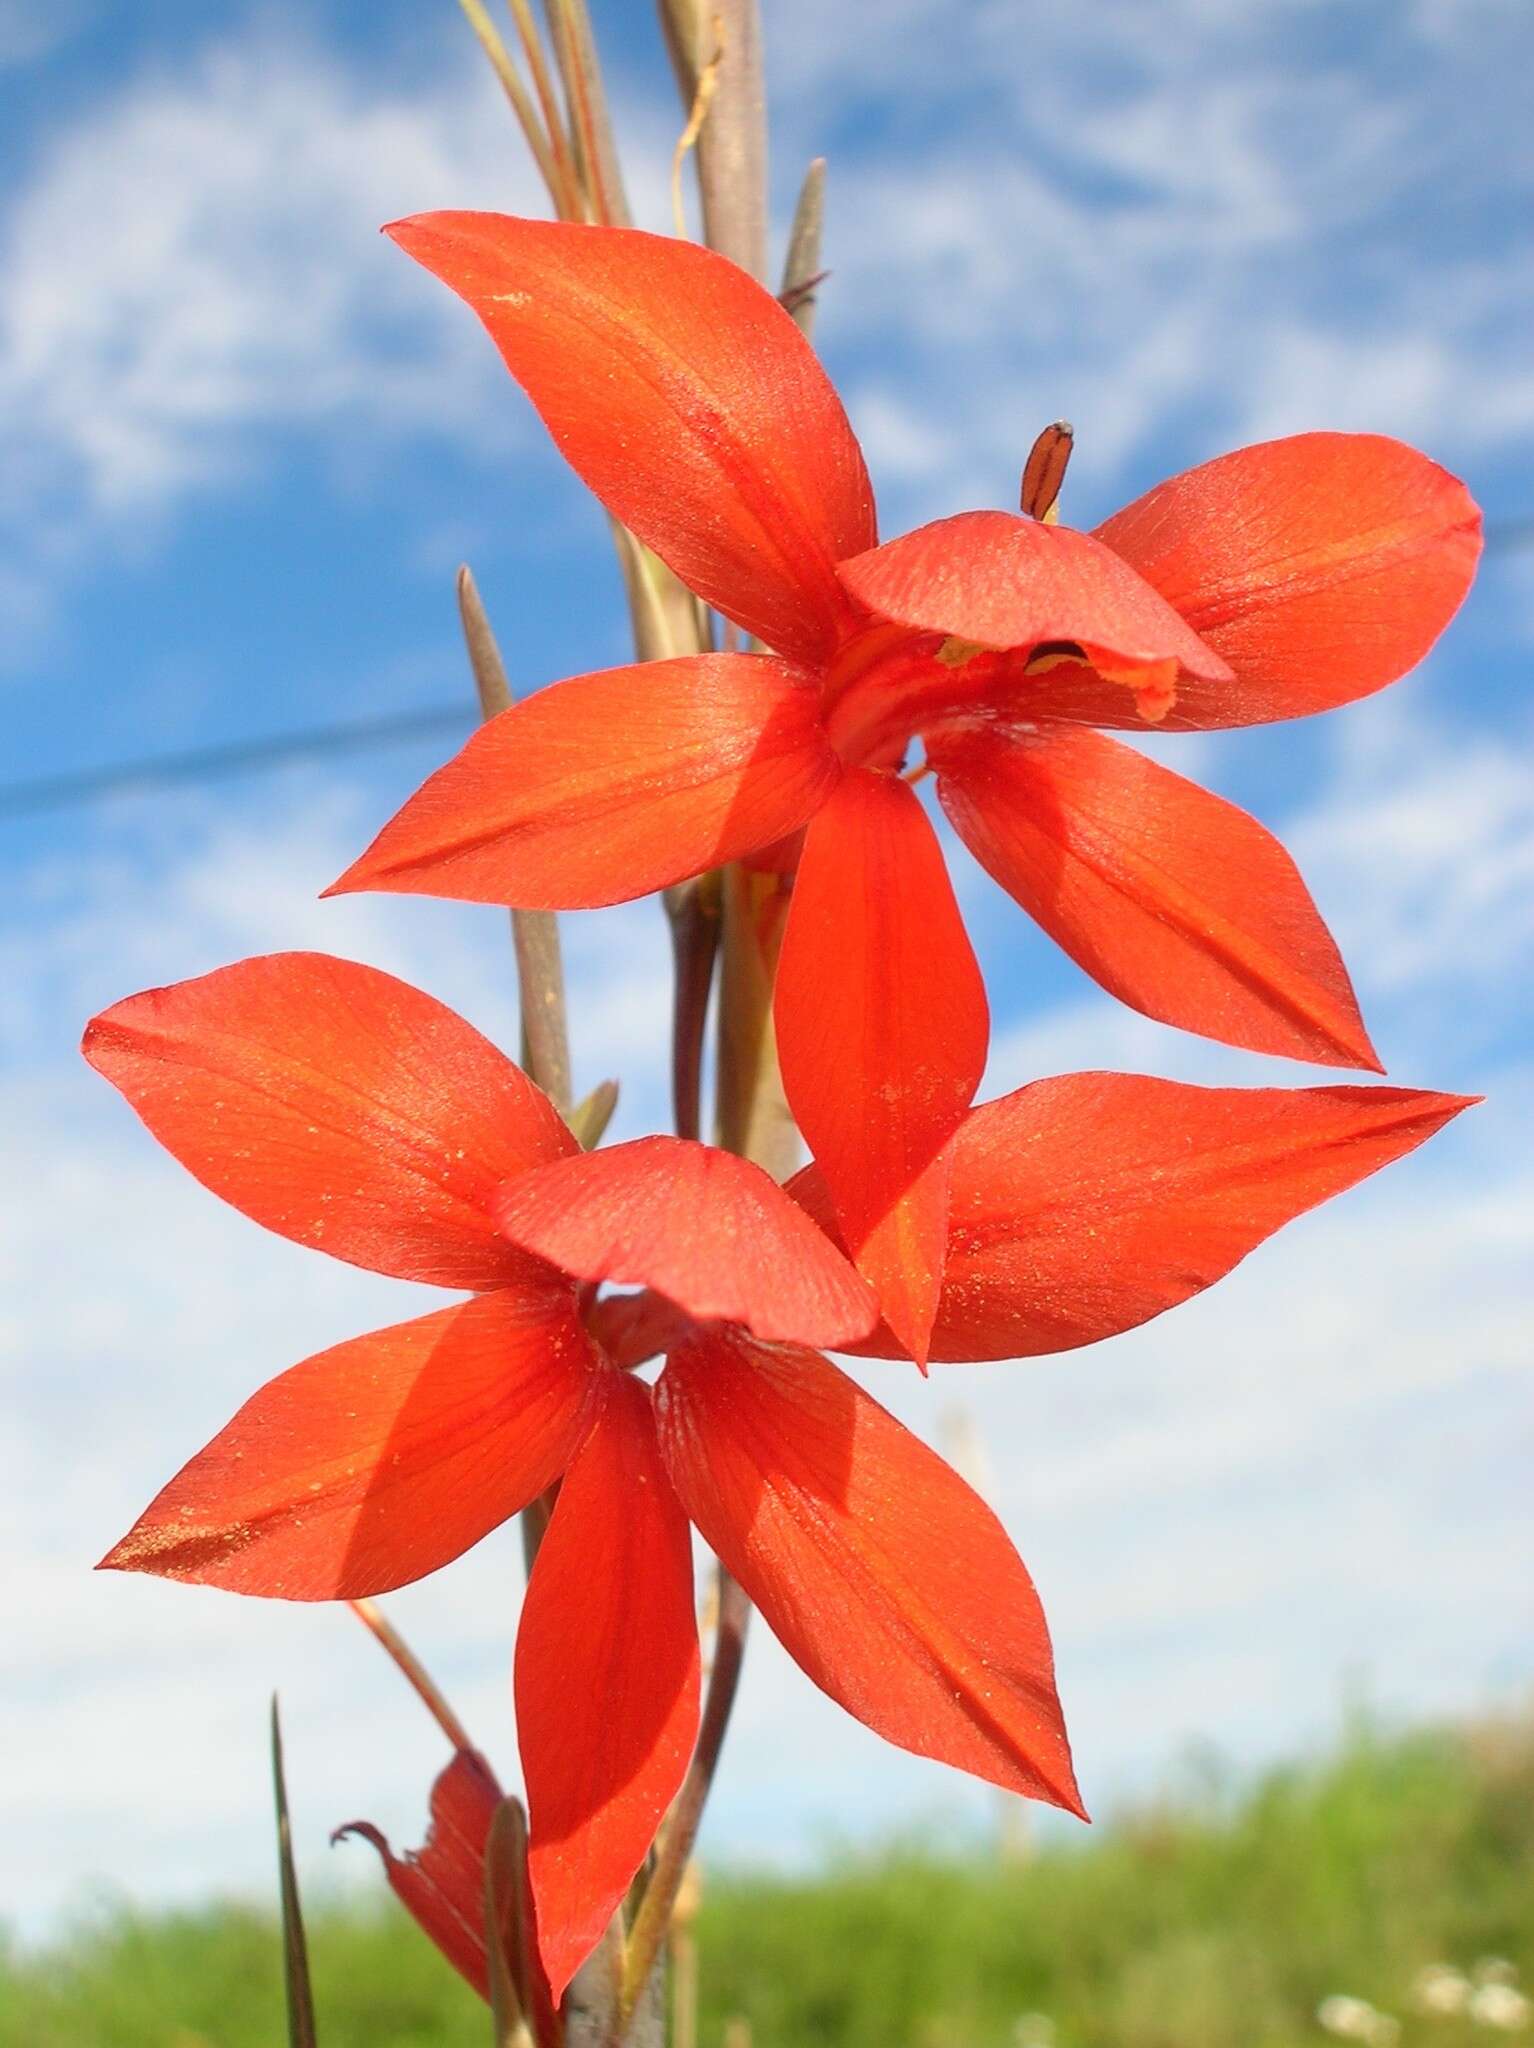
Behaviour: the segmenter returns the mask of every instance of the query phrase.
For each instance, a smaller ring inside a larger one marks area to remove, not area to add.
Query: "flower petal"
[[[662,1450],[683,1506],[810,1679],[890,1742],[1082,1814],[1056,1691],[1047,1625],[1031,1580],[996,1517],[954,1472],[843,1374],[810,1351],[764,1349],[731,1332],[707,1332],[674,1352],[655,1392]]]
[[[648,1386],[611,1374],[597,1419],[566,1474],[530,1579],[517,1639],[515,1689],[519,1741],[529,1800],[529,1864],[542,1958],[555,2000],[602,1935],[632,1881],[686,1772],[698,1726],[700,1661],[694,1608],[690,1528],[659,1457]]]
[[[1211,680],[1229,680],[1229,666],[1164,599],[1110,548],[1088,534],[999,511],[981,510],[935,521],[841,565],[842,582],[870,611],[915,631],[937,633],[990,650],[1026,650],[1061,643],[1082,647],[1094,664],[1134,690],[1137,677],[1154,693],[1168,668]],[[1026,710],[1027,680],[1016,684]]]
[[[397,1858],[383,1834],[369,1822],[355,1821],[334,1830],[332,1842],[356,1833],[370,1842],[382,1858],[390,1887],[440,1952],[483,1998],[489,1999],[485,1906],[485,1860],[491,1824],[504,1796],[487,1762],[473,1751],[461,1750],[438,1775],[431,1789],[429,1830],[424,1847]]]
[[[201,977],[125,999],[91,1021],[82,1046],[87,1059],[123,1093],[158,1140],[206,1186],[251,1218],[286,1237],[386,1274],[456,1288],[494,1288],[528,1275],[530,1266],[499,1237],[485,1209],[489,1196],[505,1178],[576,1148],[574,1140],[545,1096],[507,1058],[455,1013],[420,991],[378,970],[319,954],[287,953],[249,959]]]
[[[656,1135],[581,1155],[520,1177],[500,1191],[492,1207],[498,1226],[512,1242],[584,1280],[655,1288],[696,1318],[739,1322],[762,1338],[831,1346],[868,1334],[879,1317],[874,1295],[834,1245],[758,1165],[700,1143]]]
[[[1240,449],[1164,482],[1098,527],[1095,535],[1158,591],[1235,671],[1234,683],[1189,674],[1166,723],[1195,729],[1251,724],[1319,712],[1362,697],[1397,679],[1420,662],[1454,615],[1469,588],[1481,550],[1481,515],[1462,482],[1401,442],[1369,434],[1311,433]],[[1124,724],[1123,705],[1114,701],[1110,722]]]
[[[846,1242],[892,1325],[920,1359],[940,1287],[946,1204],[943,1150],[978,1087],[987,1052],[988,1014],[983,983],[961,920],[935,833],[910,786],[891,774],[850,770],[808,828],[781,951],[775,998],[777,1044],[787,1100],[832,1192]]]
[[[1150,1017],[1228,1043],[1271,1054],[1379,1071],[1343,962],[1291,859],[1280,843],[1249,815],[1116,741],[1082,728],[1058,727],[1023,734],[986,729],[931,740],[928,755],[938,770],[940,800],[965,843],[996,880],[1111,994]]]
[[[162,1491],[102,1565],[288,1600],[360,1599],[411,1582],[451,1561],[543,1492],[563,1469],[585,1427],[596,1361],[567,1285],[509,1288],[343,1343],[295,1366],[265,1385]]]
[[[1398,1088],[1343,1086],[1297,1090],[1209,1088],[1139,1076],[1085,1072],[1044,1080],[975,1109],[955,1139],[948,1266],[930,1354],[937,1360],[972,1361],[1041,1355],[1093,1343],[1139,1325],[1212,1285],[1282,1225],[1416,1148],[1475,1099]],[[789,1188],[813,1216],[829,1217],[830,1199],[809,1168]],[[878,1356],[904,1355],[885,1331],[857,1348]]]
[[[742,270],[687,241],[625,230],[449,211],[401,221],[385,232],[474,307],[571,466],[609,509],[706,601],[783,654],[816,661],[829,654],[850,609],[834,576],[835,562],[874,544],[873,498],[863,458],[837,395],[791,316]]]
[[[568,680],[538,692],[480,727],[459,754],[425,783],[327,894],[372,889],[550,909],[604,905],[635,898],[779,840],[803,825],[836,782],[840,765],[822,729],[813,677],[769,656],[705,655],[650,662]]]

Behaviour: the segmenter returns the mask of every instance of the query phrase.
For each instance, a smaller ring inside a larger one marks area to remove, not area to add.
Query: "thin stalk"
[[[624,1940],[622,1909],[611,1920],[596,1948],[578,1970],[567,1989],[559,2011],[563,2025],[564,2048],[612,2048],[618,2037],[619,2022],[618,2013]],[[658,2025],[643,2036],[643,2048],[653,2041],[657,2048],[662,2038]]]
[[[688,237],[682,184],[685,159],[696,145],[705,122],[717,84],[723,49],[722,40],[715,44],[713,52],[699,72],[688,118],[674,149],[671,176],[671,196],[675,237],[684,240]]]
[[[672,1983],[673,2031],[671,2048],[697,2048],[697,2033],[699,1974],[697,1941],[690,1927],[678,1924],[673,1931],[670,1942]]]
[[[695,1139],[700,1136],[702,1070],[708,1011],[720,935],[720,877],[717,870],[666,891],[664,901],[673,947],[672,1091],[675,1131],[680,1138]]]
[[[751,1607],[743,1589],[719,1566],[718,1621],[714,1656],[695,1754],[659,1844],[655,1868],[634,1921],[625,1961],[620,2006],[620,2023],[626,2026],[650,1977],[665,1939],[693,1850],[737,1692]]]
[[[591,217],[600,224],[614,224],[617,217],[613,210],[614,200],[605,177],[603,138],[599,133],[593,80],[585,65],[577,37],[577,25],[571,0],[544,0],[544,10],[569,112],[577,173],[589,205]],[[625,211],[618,201],[618,212]]]
[[[510,913],[519,982],[524,1068],[566,1117],[572,1106],[571,1075],[562,960],[557,920],[553,912],[516,910]],[[508,708],[512,700],[507,675],[472,574],[466,566],[458,571],[457,590],[461,622],[483,716],[487,720]]]
[[[772,990],[787,900],[783,877],[734,864],[721,871],[722,913],[716,1068],[716,1143],[753,1160],[780,1182],[790,1176],[799,1158],[798,1135],[783,1094],[772,1017]]]
[[[556,212],[563,219],[580,220],[585,215],[570,142],[529,0],[507,0],[538,100],[560,182],[560,190],[550,189]]]
[[[594,34],[586,0],[563,0],[570,19],[571,42],[577,77],[589,120],[590,145],[596,163],[606,210],[602,217],[610,224],[625,226],[632,222],[623,182],[608,101],[597,53]]]
[[[474,1746],[466,1730],[440,1689],[397,1631],[371,1599],[358,1599],[348,1603],[354,1613],[370,1631],[401,1671],[456,1751],[474,1753]]]
[[[697,161],[705,242],[760,279],[765,278],[767,253],[766,124],[760,22],[757,0],[661,0],[661,18],[685,114],[691,111],[714,43],[723,48],[711,108],[698,140]]]
[[[504,90],[546,186],[558,209],[559,202],[558,173],[548,137],[544,132],[513,61],[480,0],[459,0],[459,4]]]
[[[521,1881],[526,1859],[526,1824],[519,1802],[506,1798],[493,1813],[485,1857],[484,1904],[488,1983],[492,2016],[493,2048],[531,2048],[532,2034],[525,2012],[523,1988],[527,1982],[526,1914]]]

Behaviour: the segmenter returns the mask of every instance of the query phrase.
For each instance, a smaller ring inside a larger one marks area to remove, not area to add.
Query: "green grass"
[[[1022,2014],[1049,2014],[1061,2048],[1317,2048],[1316,2003],[1328,1993],[1351,1992],[1403,2017],[1402,2048],[1458,2048],[1499,2038],[1458,2020],[1413,2018],[1406,1992],[1422,1964],[1506,1955],[1534,1979],[1534,1723],[1387,1737],[1361,1730],[1325,1763],[1277,1771],[1233,1794],[1174,1798],[1108,1823],[1078,1845],[1044,1848],[1027,1862],[1003,1864],[976,1845],[963,1853],[911,1846],[838,1862],[810,1879],[713,1874],[696,1929],[701,1956],[700,2048],[717,2048],[732,2017],[750,2018],[754,2048],[1013,2048]],[[282,2040],[278,1943],[271,1914],[223,1904],[193,1913],[97,1915],[45,1954],[0,1950],[0,2043],[5,2048],[275,2048]],[[370,1914],[319,1907],[309,1918],[322,2048],[486,2048],[485,2013],[392,1906]]]

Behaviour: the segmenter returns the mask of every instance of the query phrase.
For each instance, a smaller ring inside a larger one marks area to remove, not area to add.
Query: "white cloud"
[[[781,97],[778,163],[831,144],[830,286],[820,326],[898,521],[1012,495],[1017,466],[1040,422],[1065,413],[1079,425],[1076,509],[1097,517],[1161,433],[1195,434],[1193,451],[1322,422],[1393,430],[1455,460],[1499,457],[1534,430],[1534,388],[1521,343],[1534,310],[1534,276],[1525,253],[1486,240],[1511,191],[1534,175],[1496,86],[1494,23],[1408,52],[1393,78],[1292,34],[1295,0],[1243,11],[1182,0],[1172,15],[1114,6],[1111,62],[1070,10],[951,9],[911,0],[870,39],[865,11],[786,6],[769,40]],[[0,525],[8,534],[9,633],[24,645],[47,623],[49,595],[91,543],[140,548],[189,501],[241,485],[295,447],[348,461],[425,427],[479,450],[515,433],[519,417],[472,322],[376,235],[381,220],[439,203],[541,208],[506,110],[467,42],[444,35],[439,68],[407,76],[246,24],[171,64],[140,72],[56,132],[16,183],[0,224],[9,287],[0,320],[0,425],[9,446]],[[624,75],[617,82],[640,218],[659,224],[674,115]],[[920,66],[930,119],[885,139],[879,109]],[[1464,104],[1480,104],[1484,150],[1455,149]]]
[[[1340,775],[1323,803],[1294,823],[1283,836],[1315,887],[1342,906],[1353,929],[1348,955],[1382,996],[1411,986],[1436,985],[1455,1003],[1488,982],[1516,988],[1534,969],[1534,771],[1528,746],[1511,737],[1476,734],[1457,744],[1432,726],[1414,731],[1409,712],[1395,717],[1384,703],[1350,729],[1361,745],[1343,752]]]
[[[1038,424],[1063,412],[1076,421],[1083,512],[1127,470],[1141,480],[1148,443],[1173,434],[1201,452],[1309,425],[1365,426],[1410,438],[1457,462],[1497,460],[1534,428],[1534,388],[1523,340],[1534,314],[1534,268],[1509,228],[1534,170],[1497,10],[1465,8],[1448,44],[1401,35],[1397,9],[1360,4],[1344,37],[1311,31],[1308,0],[1098,9],[1088,34],[1075,10],[998,5],[965,11],[909,0],[888,33],[869,39],[862,11],[790,6],[771,46],[784,84],[791,154],[832,143],[824,329],[832,349],[878,347],[881,414],[904,405],[954,451],[949,475],[895,471],[901,517],[948,509],[968,470],[988,462],[999,498]],[[918,75],[923,113],[886,130],[884,109]],[[1478,107],[1473,139],[1461,111]]]
[[[343,426],[374,442],[428,424],[482,437],[508,431],[513,412],[486,401],[496,387],[490,355],[465,314],[378,235],[382,222],[441,203],[533,207],[537,199],[491,85],[466,63],[411,87],[363,78],[315,50],[250,32],[210,47],[182,68],[145,74],[55,134],[12,195],[0,226],[7,289],[0,317],[0,428],[9,449],[0,507],[16,562],[46,579],[95,538],[133,544],[156,515],[265,463],[284,431],[324,440]]]

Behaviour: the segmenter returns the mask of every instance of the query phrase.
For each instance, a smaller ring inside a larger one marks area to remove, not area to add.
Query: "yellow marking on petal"
[[[950,636],[935,650],[934,658],[945,667],[956,669],[966,664],[980,655],[996,651],[985,644]]]

